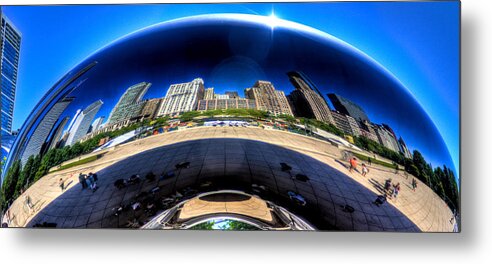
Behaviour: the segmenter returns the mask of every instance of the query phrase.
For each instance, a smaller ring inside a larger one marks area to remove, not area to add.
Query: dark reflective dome
[[[10,154],[2,204],[15,218],[7,226],[78,228],[102,228],[207,229],[227,226],[228,230],[347,230],[356,231],[379,230],[408,232],[453,230],[452,212],[448,205],[420,180],[415,180],[412,192],[410,184],[413,177],[403,170],[403,155],[395,154],[400,151],[410,155],[397,140],[402,137],[411,150],[417,149],[433,164],[452,164],[448,151],[434,124],[416,101],[396,79],[370,58],[339,40],[311,28],[275,18],[245,15],[210,15],[175,20],[147,28],[120,39],[93,54],[64,76],[40,101],[22,127]],[[391,193],[391,199],[383,188],[391,187],[391,178],[396,191],[401,181],[403,203],[396,202],[397,192]],[[371,144],[381,156],[363,149],[362,136],[380,142]],[[349,143],[351,135],[360,136],[355,143],[361,148]],[[327,101],[332,109],[349,112],[350,117],[330,110]]]
[[[327,93],[336,93],[360,105],[373,123],[386,123],[413,148],[421,151],[428,160],[448,165],[452,164],[448,151],[434,124],[418,103],[396,79],[376,63],[360,52],[338,40],[316,30],[290,22],[248,15],[211,15],[193,17],[167,22],[144,29],[120,39],[98,51],[82,62],[58,82],[37,105],[22,128],[10,154],[9,165],[15,159],[21,158],[36,130],[45,123],[56,121],[56,125],[46,128],[53,132],[66,116],[70,119],[63,124],[63,130],[67,130],[78,109],[83,110],[100,99],[102,103],[90,121],[103,116],[106,120],[122,95],[130,86],[143,82],[152,83],[142,99],[162,98],[171,84],[189,82],[197,78],[202,78],[206,87],[214,87],[216,92],[237,91],[241,97],[245,88],[252,87],[257,80],[267,80],[287,95],[296,88],[289,82],[287,72],[300,71],[309,77],[328,101]],[[60,107],[60,101],[68,99],[68,103]],[[56,113],[57,102],[62,112]]]

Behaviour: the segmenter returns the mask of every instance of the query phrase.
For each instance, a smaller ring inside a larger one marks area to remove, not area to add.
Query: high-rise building
[[[45,143],[48,137],[51,133],[60,116],[74,99],[73,97],[66,97],[60,101],[55,104],[43,117],[39,122],[39,124],[31,135],[29,140],[22,154],[21,159],[23,165],[30,156],[40,154],[42,149],[46,145]]]
[[[376,135],[378,136],[379,142],[381,144],[387,148],[395,152],[399,152],[400,148],[398,143],[392,132],[385,128],[385,127],[381,125],[376,125],[378,126],[375,126]]]
[[[225,94],[215,94],[215,99],[220,99],[222,100],[226,99],[230,99],[229,95]]]
[[[0,31],[0,52],[1,92],[1,107],[0,111],[1,121],[0,125],[1,131],[1,141],[2,149],[10,149],[12,140],[5,140],[12,137],[12,125],[18,74],[18,70],[21,44],[21,33],[7,17],[2,12],[0,6],[0,18],[1,22]]]
[[[283,91],[276,90],[272,83],[267,81],[262,81],[260,80],[255,83],[253,87],[245,89],[245,95],[247,99],[252,99],[256,101],[257,106],[259,110],[267,111],[272,114],[276,116],[282,114],[293,115],[290,105]]]
[[[108,124],[117,123],[138,116],[142,109],[143,105],[142,99],[148,89],[151,85],[151,83],[141,82],[130,87],[126,90],[117,103],[113,108],[108,119]]]
[[[163,100],[163,98],[156,98],[154,99],[150,99],[145,101],[144,105],[139,115],[141,117],[152,119],[153,119],[157,116],[158,112],[158,111]]]
[[[197,109],[198,101],[204,98],[204,81],[200,78],[196,78],[191,82],[176,84],[171,85],[168,90],[159,110],[158,116],[167,115],[174,116],[182,113],[192,111]]]
[[[72,118],[70,122],[66,131],[67,132],[71,130],[72,130],[72,128],[74,124],[75,120],[77,120],[78,116],[81,114],[82,110],[83,109],[78,109],[75,114]]]
[[[359,123],[360,127],[360,135],[375,142],[379,142],[378,136],[376,134],[376,130],[374,130],[374,126],[368,121],[364,121]]]
[[[3,152],[1,152],[7,154],[9,153],[12,146],[18,133],[18,129],[17,131],[12,131],[12,133],[10,134],[5,134],[1,136],[1,147]]]
[[[70,130],[69,129],[69,134],[67,139],[65,145],[72,145],[84,136],[86,135],[93,120],[95,116],[101,107],[103,103],[100,99],[87,107],[77,116]]]
[[[369,121],[369,119],[366,114],[364,110],[360,106],[353,102],[339,95],[333,93],[329,93],[328,96],[333,105],[337,111],[346,115],[348,115],[356,119],[358,122]]]
[[[406,158],[411,159],[413,158],[412,154],[406,145],[406,144],[401,136],[398,141],[400,149],[400,151],[404,156]]]
[[[91,125],[89,129],[88,133],[95,131],[96,131],[101,127],[105,117],[103,116],[96,118]]]
[[[214,88],[212,87],[213,88],[209,88],[205,89],[204,96],[203,100],[210,100],[215,99],[215,97]]]
[[[335,126],[344,132],[344,134],[352,135],[356,136],[360,136],[361,134],[360,128],[357,121],[354,118],[344,114],[336,111],[332,111],[331,114],[335,122]]]
[[[226,95],[231,99],[233,99],[240,98],[240,97],[237,91],[226,91],[225,94]]]
[[[48,150],[51,149],[59,147],[63,131],[63,129],[67,123],[70,118],[68,117],[66,117],[62,119],[62,120],[57,126],[54,131],[53,134],[48,142]]]
[[[235,99],[220,99],[204,100],[200,100],[198,104],[198,109],[196,110],[203,111],[209,110],[230,109],[257,109],[256,102],[256,101],[252,99],[237,98]]]
[[[294,112],[299,116],[310,118],[314,118],[318,120],[333,124],[336,124],[333,118],[329,107],[326,101],[323,96],[315,85],[307,76],[300,72],[289,72],[287,74],[291,83],[293,84],[296,89],[289,96],[291,101],[294,106]]]

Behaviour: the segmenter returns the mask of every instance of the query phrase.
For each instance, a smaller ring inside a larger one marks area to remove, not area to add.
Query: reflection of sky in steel
[[[359,17],[355,16],[349,21],[344,21],[347,23],[336,23],[337,21],[340,22],[340,19],[347,15],[357,13],[357,9],[358,10],[364,9],[364,13],[366,13],[369,15],[377,15],[381,19],[375,20],[364,20],[365,25],[374,23],[373,26],[375,29],[374,25],[379,23],[376,21],[380,20],[388,22],[389,17],[384,15],[379,12],[381,10],[396,9],[403,7],[397,4],[395,5],[389,5],[385,4],[381,5],[369,4],[369,7],[365,4],[358,3],[356,4],[334,5],[330,4],[324,6],[327,7],[322,10],[329,10],[327,11],[323,11],[315,5],[311,7],[308,5],[303,6],[303,5],[296,6],[293,8],[289,8],[292,6],[286,5],[275,5],[275,11],[277,16],[284,17],[288,19],[293,18],[293,20],[301,21],[306,24],[313,25],[318,28],[322,29],[326,31],[329,29],[329,33],[335,32],[339,29],[342,28],[344,31],[338,30],[339,35],[343,36],[344,32],[354,32],[354,24],[360,25],[361,22]],[[227,76],[234,76],[234,73],[237,73],[237,71],[232,71],[228,73],[223,73],[220,68],[219,68],[213,78],[209,79],[205,79],[207,86],[214,86],[220,90],[230,90],[231,88],[239,91],[248,86],[244,86],[247,80],[242,80],[242,87],[234,87],[237,78],[230,78],[232,77],[227,78]],[[454,12],[457,11],[451,8],[456,8],[456,5],[439,5],[440,8],[448,8],[446,9],[442,9],[448,11],[449,17],[438,16],[442,21],[435,21],[427,19],[423,19],[417,20],[415,19],[406,21],[392,17],[394,23],[386,23],[383,25],[377,25],[381,28],[384,28],[391,24],[395,24],[395,26],[402,22],[409,23],[416,23],[421,20],[425,20],[426,26],[426,30],[433,26],[440,25],[446,22],[443,20],[449,21],[450,18],[453,18]],[[252,13],[249,10],[254,10],[261,14],[269,14],[271,11],[271,5],[235,5],[237,6],[231,5],[233,6],[221,6],[218,8],[214,7],[215,10],[212,12],[223,12],[224,10],[229,11],[229,9],[238,9],[237,13],[238,12],[243,12]],[[407,81],[406,84],[408,84],[408,74],[416,75],[412,71],[408,70],[411,69],[404,64],[406,63],[402,63],[398,60],[393,60],[398,56],[394,55],[391,60],[391,57],[388,64],[388,57],[382,56],[376,52],[375,57],[379,60],[377,61],[382,61],[385,66],[394,66],[389,68],[394,72],[397,67],[394,67],[396,62],[396,66],[400,65],[402,68],[402,70],[406,70],[406,72],[400,72],[396,71],[397,75],[400,79],[402,78]],[[162,14],[158,15],[159,18],[162,22],[162,18],[165,17],[168,19],[177,17],[210,11],[208,6],[192,5],[191,8],[186,8],[186,12],[184,9],[180,12],[173,12],[174,17],[167,15]],[[240,58],[235,58],[228,62],[227,62],[226,66],[247,65],[253,70],[248,71],[249,76],[255,77],[262,76],[261,70],[260,72],[254,67],[254,63],[251,63],[248,59]],[[432,14],[431,8],[436,6],[434,4],[426,5],[422,4],[422,5],[415,3],[415,5],[405,5],[404,7],[407,12],[405,12],[406,16],[410,16],[407,14],[412,14],[411,10],[412,11],[419,10],[415,13],[421,14],[425,18],[426,15]],[[352,44],[359,44],[355,46],[365,49],[366,51],[367,47],[371,47],[369,40],[364,41],[363,37],[357,35],[351,34],[354,36],[344,36],[342,39],[346,40]],[[148,94],[149,97],[153,97],[155,95],[162,96],[165,90],[170,83],[171,82],[163,83],[155,82]],[[441,106],[443,105],[439,103],[439,100],[448,100],[446,96],[433,96],[436,91],[432,90],[428,92],[429,94],[428,98],[438,98],[435,103],[431,104],[428,103],[428,99],[422,100],[422,96],[418,99],[423,103],[426,108],[431,108]],[[448,145],[452,146],[450,148],[455,150],[452,156],[457,156],[457,146],[458,144],[457,137],[450,136],[452,137],[447,136],[453,133],[453,131],[457,131],[457,129],[447,129],[445,128],[441,131],[445,131],[444,136],[451,139],[451,140],[448,139]],[[451,120],[451,122],[444,122],[450,124],[452,123],[456,125],[457,123],[457,118],[448,111],[446,115],[436,116],[434,111],[430,111],[431,115],[435,116],[434,120],[437,120],[439,125],[443,123],[442,119],[443,120]],[[349,98],[352,99],[366,108],[369,113],[369,116],[376,122],[386,121],[388,120],[378,119],[379,116],[372,116],[374,115],[369,108],[364,105],[364,100],[358,100],[358,98],[354,98],[350,94]],[[323,83],[318,81],[310,75],[316,81],[320,87],[328,87],[326,90],[330,91],[340,89],[342,88],[335,87],[338,85],[332,84],[327,84],[323,85]],[[108,32],[105,30],[104,34],[107,38],[101,37],[101,31],[94,28],[90,28],[93,30],[94,36],[96,40],[107,39]],[[315,16],[320,12],[335,12],[330,16],[324,16],[329,17],[335,21],[328,20],[326,21],[318,18],[323,16]],[[310,12],[305,12],[310,14],[310,16],[300,16],[296,17],[293,13],[304,13],[298,11],[305,7],[305,10],[310,10]],[[113,31],[116,37],[118,34],[123,35],[120,33],[126,31],[122,29],[126,28],[127,30],[132,27],[128,26],[127,27],[119,25],[119,30]],[[273,82],[277,87],[281,89],[288,90],[283,88],[286,86],[283,81],[277,83],[274,77],[269,80],[275,81]],[[153,24],[148,21],[142,20],[142,22],[132,24],[133,29],[134,28],[142,27],[144,23]],[[382,53],[387,54],[396,54],[394,49],[386,49],[381,51]],[[90,43],[87,47],[94,47],[99,48],[104,42],[101,43]],[[185,81],[195,77],[195,75],[191,76],[187,76],[175,81]],[[409,42],[415,47],[413,48],[418,47],[423,45],[418,41]],[[131,7],[131,14],[138,14],[139,11],[134,8],[136,7]],[[139,10],[143,10],[147,11],[153,7],[151,6],[145,7],[139,7]],[[452,48],[448,47],[442,47],[442,45],[438,47],[441,50],[448,50]],[[95,12],[102,12],[109,7],[102,7]],[[388,121],[393,128],[398,131],[398,126]],[[446,89],[445,92],[449,93],[449,87],[454,87],[449,85],[444,85]],[[405,136],[404,137],[410,144],[408,145],[412,146],[412,140]],[[405,36],[410,36],[414,35],[414,32],[410,30]],[[72,56],[68,63],[76,63]],[[119,7],[121,12],[129,12],[122,10],[128,7]],[[109,103],[105,102],[105,106],[109,107],[114,104]],[[383,30],[378,36],[385,37]],[[419,94],[417,89],[412,89],[412,92]],[[90,9],[90,7],[82,7],[78,10],[86,9]],[[453,63],[443,63],[443,65],[449,65],[453,65]],[[316,23],[311,19],[315,19],[321,21]],[[372,41],[372,45],[376,45],[377,41]],[[457,108],[457,103],[455,104],[451,103],[451,105]],[[447,78],[452,82],[455,78]],[[150,15],[149,17],[157,18],[157,16]],[[31,13],[29,11],[26,11],[24,15]],[[326,28],[326,25],[329,25],[333,28]],[[366,29],[369,31],[372,29],[368,26]],[[59,71],[64,69],[57,69],[53,72]],[[426,43],[426,45],[435,45],[430,43]],[[89,52],[92,50],[88,49],[84,52]],[[176,7],[165,6],[171,8],[180,8]],[[110,7],[117,12],[119,10],[115,10],[114,7]],[[35,8],[31,8],[31,12],[35,10]],[[21,30],[25,32],[22,27],[20,24]],[[9,11],[7,8],[6,12],[8,15]],[[414,82],[421,84],[422,80],[418,82]],[[396,61],[392,65],[391,61]],[[330,9],[330,7],[335,7],[337,8]],[[437,54],[440,52],[436,52],[432,54]],[[249,86],[252,84],[251,82],[247,85]],[[130,82],[129,85],[133,84],[133,82]],[[433,162],[434,165],[439,163]],[[153,6],[154,10],[155,10],[156,6]],[[153,14],[148,12],[145,14]],[[429,58],[434,56],[426,56]],[[421,57],[420,58],[422,60],[426,60]],[[65,63],[67,63],[67,59],[65,59]],[[228,68],[234,69],[234,67],[230,67]],[[426,10],[425,7],[430,7]],[[249,11],[244,11],[246,8]],[[454,43],[451,41],[447,43]],[[341,91],[340,94],[344,95]],[[66,45],[70,45],[68,42]],[[50,78],[56,78],[56,76]],[[426,89],[429,86],[425,86]],[[65,57],[67,57],[66,54],[65,52]],[[417,67],[413,70],[418,69]],[[457,81],[454,85],[456,86]],[[153,94],[150,92],[154,91]],[[454,111],[457,112],[456,108]],[[443,30],[439,32],[444,32]],[[95,37],[94,35],[99,35]],[[399,44],[404,44],[403,42]],[[419,89],[424,89],[423,87]],[[64,65],[67,67],[67,64]],[[17,9],[20,11],[21,9]],[[422,22],[420,22],[422,26]],[[364,38],[369,39],[371,38]],[[53,23],[53,21],[50,22]],[[26,36],[26,34],[23,35]],[[94,48],[91,49],[94,50]],[[448,66],[446,67],[452,67]],[[242,68],[238,67],[240,69]],[[457,97],[457,91],[456,94]],[[450,100],[453,101],[453,99]]]
[[[344,43],[316,30],[302,30],[305,26],[289,23],[288,28],[279,23],[275,28],[274,36],[270,37],[271,30],[268,17],[263,22],[262,17],[255,20],[255,16],[216,15],[192,17],[164,23],[141,30],[107,46],[88,58],[80,67],[93,61],[98,61],[97,65],[84,76],[88,80],[71,94],[77,100],[66,110],[69,115],[74,113],[81,106],[87,105],[98,99],[102,99],[105,103],[97,115],[107,117],[113,107],[127,88],[138,82],[147,81],[153,84],[144,98],[163,97],[170,84],[190,81],[197,77],[203,78],[207,87],[215,87],[216,91],[237,90],[242,94],[243,89],[252,86],[255,80],[259,79],[272,81],[276,88],[288,93],[294,89],[288,80],[286,73],[292,70],[301,70],[317,84],[322,93],[336,92],[361,105],[368,113],[370,119],[377,123],[388,123],[398,135],[403,137],[411,148],[419,149],[434,164],[452,164],[442,141],[432,122],[407,90],[391,75],[372,60]]]

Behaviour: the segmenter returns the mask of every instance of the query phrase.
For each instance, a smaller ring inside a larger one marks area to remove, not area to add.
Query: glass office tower
[[[18,71],[21,40],[21,33],[13,24],[2,12],[0,7],[1,26],[0,29],[0,57],[1,87],[1,141],[2,155],[1,159],[3,160],[10,150],[11,145],[13,141],[12,128],[13,115],[17,82]]]

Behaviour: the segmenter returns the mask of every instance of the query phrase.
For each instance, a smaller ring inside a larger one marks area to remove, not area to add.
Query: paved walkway
[[[135,218],[145,220],[145,215],[138,214],[114,216],[114,208],[123,202],[129,201],[142,191],[148,191],[156,186],[160,186],[160,195],[166,196],[188,186],[205,181],[220,182],[240,182],[246,185],[253,183],[262,184],[279,199],[279,203],[288,208],[287,190],[295,191],[305,197],[308,202],[306,209],[292,208],[322,229],[369,231],[418,231],[451,232],[454,226],[448,221],[452,215],[450,208],[429,188],[419,181],[419,187],[414,193],[410,188],[412,176],[406,177],[403,173],[397,174],[383,167],[372,166],[368,175],[364,177],[358,172],[348,173],[346,161],[340,161],[340,150],[327,142],[304,136],[283,131],[262,129],[254,127],[199,127],[157,135],[118,146],[94,162],[47,175],[38,181],[13,203],[10,212],[14,217],[11,226],[31,226],[37,223],[48,222],[57,223],[58,227],[129,227],[128,221]],[[113,185],[114,180],[137,173],[143,176],[152,171],[157,175],[173,170],[176,163],[190,161],[190,168],[177,171],[175,179],[141,183],[118,191]],[[381,192],[381,187],[387,178],[392,178],[394,183],[400,182],[402,187],[397,201],[392,200],[378,208],[372,203]],[[79,172],[85,173],[98,172],[100,189],[93,193],[87,190],[82,191],[77,176]],[[292,180],[291,176],[298,173],[306,175],[311,179],[306,183]],[[25,195],[30,195],[35,207],[31,211],[25,204]],[[289,173],[283,172],[279,166],[283,161],[293,168]],[[62,193],[58,185],[61,177],[69,187]],[[343,205],[349,205],[356,210],[350,213],[343,210]]]

